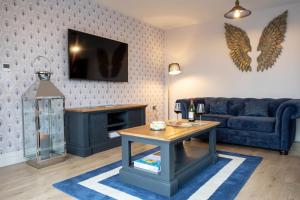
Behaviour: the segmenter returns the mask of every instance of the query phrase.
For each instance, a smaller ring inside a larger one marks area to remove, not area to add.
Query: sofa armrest
[[[300,118],[300,99],[292,99],[287,101],[286,101],[281,104],[280,105],[277,110],[276,114],[276,118],[281,117],[282,113],[283,115],[284,110],[288,108],[288,107],[292,107],[294,108],[294,112],[291,117],[291,119],[295,119]]]
[[[278,119],[276,119],[276,133],[278,133],[280,138],[280,150],[283,151],[289,151],[289,150],[295,139],[295,133],[296,125],[296,121],[293,119],[291,117],[295,111],[295,108],[293,107],[287,107],[283,112],[281,116],[280,115],[280,120]]]
[[[300,101],[298,100],[288,100],[280,105],[276,113],[276,131],[279,135],[280,139],[280,150],[285,151],[289,151],[289,150],[295,139],[295,125],[296,127],[295,119],[300,117]]]

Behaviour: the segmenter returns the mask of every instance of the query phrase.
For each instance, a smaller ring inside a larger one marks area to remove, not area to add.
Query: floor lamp
[[[177,75],[181,73],[181,69],[179,64],[177,63],[171,63],[170,65],[169,63],[168,70],[168,74],[172,76],[173,76]],[[170,89],[169,82],[170,84],[170,80],[169,78],[168,85],[168,121],[170,118]]]

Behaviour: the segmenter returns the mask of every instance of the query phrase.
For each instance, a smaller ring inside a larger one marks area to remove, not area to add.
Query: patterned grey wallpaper
[[[36,79],[34,72],[43,68],[44,63],[38,63],[32,64],[33,59],[39,55],[45,56],[51,60],[52,65],[45,67],[53,72],[52,81],[66,96],[66,107],[80,107],[107,104],[139,103],[159,106],[161,119],[164,115],[164,32],[130,17],[125,16],[111,9],[98,4],[95,0],[0,0],[0,98],[0,156],[8,153],[23,150],[22,133],[21,96]],[[68,27],[77,30],[129,43],[129,83],[110,83],[91,81],[78,81],[68,80],[67,33]],[[10,64],[11,72],[3,72],[2,63]],[[152,119],[149,105],[147,111],[147,117],[148,121]]]

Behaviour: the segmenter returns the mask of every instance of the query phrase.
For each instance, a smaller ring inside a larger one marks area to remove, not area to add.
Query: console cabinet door
[[[96,113],[90,113],[89,120],[89,128],[90,142],[91,146],[98,148],[97,147],[97,146],[107,142],[108,138],[107,131],[107,115],[108,114],[99,112],[100,113],[94,112]]]
[[[82,113],[66,112],[65,115],[65,124],[66,144],[67,152],[73,154],[81,156],[87,156],[91,154],[90,142],[89,137],[89,131],[88,124],[89,114],[87,113]]]
[[[132,110],[128,110],[128,126],[129,128],[132,127],[143,125],[145,124],[145,109],[134,109]]]

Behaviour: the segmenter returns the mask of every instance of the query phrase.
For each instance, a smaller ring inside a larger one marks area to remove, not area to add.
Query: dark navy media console
[[[112,106],[102,106],[82,108],[66,109],[65,114],[65,122],[66,144],[67,152],[78,156],[85,157],[101,151],[116,147],[121,145],[121,139],[116,131],[137,126],[144,125],[145,123],[145,109],[147,105],[116,105]]]

